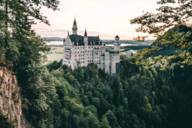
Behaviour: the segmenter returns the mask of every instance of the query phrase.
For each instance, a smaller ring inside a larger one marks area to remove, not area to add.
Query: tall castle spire
[[[73,24],[73,27],[72,28],[73,34],[77,35],[77,31],[78,29],[76,19],[75,17]]]
[[[88,37],[87,30],[85,28],[84,37],[84,44],[87,45],[88,45]]]
[[[85,28],[84,37],[87,37],[87,30]]]

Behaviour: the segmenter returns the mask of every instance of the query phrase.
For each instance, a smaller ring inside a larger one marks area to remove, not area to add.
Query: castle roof
[[[76,45],[83,45],[84,40],[83,36],[74,34],[73,34],[69,36],[71,41]]]
[[[88,35],[87,34],[87,30],[85,28],[84,36],[87,37]]]
[[[74,19],[72,30],[77,31],[78,29],[76,19]]]
[[[88,42],[91,42],[89,43],[93,42],[97,43],[101,41],[100,40],[98,36],[89,36],[88,38]]]
[[[84,45],[84,36],[73,34],[68,36],[70,37],[70,39],[74,44],[75,45]],[[99,36],[88,36],[88,45],[101,45],[102,44],[100,38],[99,40]]]
[[[116,42],[117,41],[121,40],[120,39],[120,38],[117,34],[115,37]]]

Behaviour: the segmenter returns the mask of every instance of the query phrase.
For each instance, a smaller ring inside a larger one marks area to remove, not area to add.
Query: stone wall
[[[8,122],[12,124],[14,127],[15,128],[25,128],[25,125],[21,125],[23,124],[22,117],[22,112],[21,101],[20,90],[17,83],[16,76],[11,73],[6,67],[0,66],[0,114],[6,118]]]

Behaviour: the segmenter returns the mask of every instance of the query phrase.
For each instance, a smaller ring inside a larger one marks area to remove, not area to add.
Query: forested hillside
[[[21,88],[22,96],[22,103],[24,115],[30,127],[39,128],[95,128],[181,128],[188,128],[192,126],[191,122],[192,116],[192,103],[190,99],[192,96],[192,86],[191,88],[192,76],[191,29],[183,26],[179,26],[172,29],[156,40],[153,45],[139,52],[138,55],[131,58],[124,58],[118,66],[118,73],[112,77],[100,70],[94,65],[90,65],[85,68],[79,68],[73,71],[65,67],[63,67],[61,62],[55,62],[46,66],[38,65],[34,67],[25,67],[17,68],[16,73],[19,84]],[[170,38],[169,34],[176,35]],[[181,38],[180,34],[185,37],[186,38]],[[164,52],[168,50],[172,52]]]
[[[150,33],[156,32],[158,34],[166,28],[169,29],[162,35],[158,35],[158,39],[149,47],[140,51],[137,55],[130,58],[124,58],[118,65],[118,71],[116,75],[110,76],[101,71],[94,64],[84,68],[79,68],[73,71],[68,68],[62,66],[62,62],[54,62],[48,65],[42,65],[43,52],[49,50],[40,38],[35,33],[31,27],[37,19],[48,24],[47,18],[41,15],[40,7],[45,7],[57,10],[58,0],[36,0],[24,1],[20,0],[16,1],[10,0],[0,1],[0,65],[7,69],[16,76],[17,82],[21,92],[21,99],[16,99],[22,102],[22,116],[26,122],[26,127],[39,128],[192,128],[192,85],[192,29],[181,23],[180,19],[188,14],[190,18],[191,0],[180,1],[182,8],[173,8],[163,7],[159,9],[164,15],[157,15],[147,14],[143,17],[134,20],[144,25],[144,27],[139,28]],[[0,126],[5,128],[15,126],[0,112],[0,123],[4,125]],[[153,23],[166,22],[158,29]],[[160,2],[164,5],[166,1],[162,0]],[[171,14],[169,18],[165,17]],[[176,14],[180,11],[183,13]],[[173,25],[171,21],[175,21]],[[5,79],[3,76],[1,79]]]
[[[42,68],[40,72],[36,74],[39,79],[37,82],[37,86],[31,87],[28,93],[28,103],[32,106],[25,108],[26,116],[34,127],[83,128],[181,128],[179,127],[187,128],[191,127],[192,115],[192,103],[190,99],[192,95],[192,89],[191,85],[192,79],[192,60],[190,39],[183,43],[184,46],[187,42],[187,47],[180,46],[176,47],[170,43],[173,42],[178,38],[175,36],[170,39],[166,39],[166,35],[171,34],[172,30],[177,35],[183,34],[183,26],[174,28],[166,33],[161,38],[157,39],[151,47],[140,51],[138,55],[131,58],[124,59],[118,66],[118,73],[114,76],[109,76],[102,71],[97,69],[96,65],[90,65],[86,68],[79,68],[73,71],[65,67],[61,67],[61,63],[54,63]],[[168,49],[175,51],[168,54],[161,55],[159,51]],[[162,43],[156,44],[160,40],[165,40],[166,44]],[[192,30],[186,29],[185,33],[190,34]],[[183,40],[179,39],[179,43],[182,45]]]

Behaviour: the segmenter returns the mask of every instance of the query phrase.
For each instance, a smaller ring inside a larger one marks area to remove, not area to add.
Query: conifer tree
[[[43,49],[44,46],[41,39],[35,35],[35,34],[31,29],[31,25],[35,24],[35,20],[39,20],[44,23],[48,24],[46,17],[42,15],[40,10],[43,6],[51,9],[56,10],[58,7],[58,1],[56,0],[0,0],[0,23],[1,31],[0,29],[1,35],[1,47],[5,49],[5,55],[6,61],[15,65],[19,59],[20,55],[23,55],[20,53],[21,47],[19,46],[25,46],[21,43],[23,42],[24,43],[28,42],[28,48],[35,48],[39,50],[40,51],[34,51],[36,54],[41,52],[45,49]],[[35,57],[39,58],[39,55]]]
[[[45,110],[40,108],[43,106],[48,104],[46,100],[42,99],[42,95],[49,95],[48,93],[43,91],[43,83],[39,82],[42,76],[45,76],[43,69],[40,68],[41,57],[43,52],[47,49],[42,40],[35,33],[31,28],[37,19],[38,20],[47,24],[48,24],[46,17],[41,14],[41,8],[46,7],[55,10],[58,8],[58,0],[0,0],[0,62],[1,64],[2,58],[6,58],[3,60],[6,61],[6,66],[9,66],[16,74],[19,86],[21,87],[21,91],[22,95],[24,109],[23,109],[25,117],[29,122],[29,123],[33,125],[37,128],[47,127],[51,127],[53,124],[53,118],[51,113],[52,109],[50,108]],[[46,90],[51,90],[52,87],[48,87],[50,88]],[[42,101],[37,103],[36,101]],[[48,123],[44,123],[47,121]]]
[[[145,32],[151,34],[160,35],[162,34],[169,29],[177,25],[190,25],[190,23],[192,16],[192,0],[159,0],[157,3],[159,7],[157,9],[155,13],[147,12],[141,16],[133,19],[131,21],[132,24],[140,24],[140,27],[136,30],[138,31]]]

